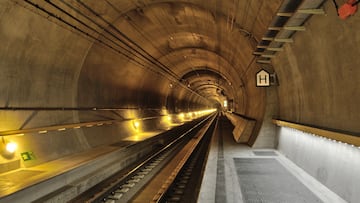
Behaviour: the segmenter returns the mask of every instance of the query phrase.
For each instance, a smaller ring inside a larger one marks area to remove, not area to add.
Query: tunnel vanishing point
[[[0,202],[9,198],[15,202],[25,197],[32,201],[40,198],[65,186],[53,184],[40,192],[31,191],[33,177],[39,175],[41,181],[45,181],[46,168],[36,170],[32,168],[57,161],[89,152],[99,151],[97,155],[71,165],[64,161],[56,174],[75,169],[81,163],[93,160],[109,153],[103,146],[113,146],[124,140],[137,141],[168,130],[190,118],[201,117],[211,110],[221,112],[234,124],[233,138],[236,143],[256,149],[274,149],[282,153],[305,171],[348,202],[358,202],[360,198],[358,191],[360,187],[360,106],[360,15],[356,13],[344,20],[339,18],[332,1],[320,0],[165,0],[0,0],[0,122],[1,149],[0,164]],[[9,179],[11,173],[17,173],[21,179]],[[101,181],[110,171],[104,174],[93,181]],[[261,76],[267,85],[261,86]],[[300,131],[307,135],[297,135]],[[338,0],[339,5],[346,2]]]

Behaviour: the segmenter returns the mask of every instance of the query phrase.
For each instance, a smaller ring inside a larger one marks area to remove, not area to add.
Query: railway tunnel
[[[77,0],[1,0],[0,5],[0,103],[0,132],[1,140],[0,173],[0,202],[67,202],[123,169],[154,152],[161,145],[166,145],[173,134],[212,116],[217,122],[203,170],[204,175],[198,202],[266,202],[277,201],[290,202],[279,195],[284,188],[280,187],[295,182],[315,194],[313,199],[290,194],[291,202],[358,202],[360,182],[358,171],[360,167],[360,107],[360,61],[358,57],[360,41],[360,16],[356,13],[341,20],[332,1],[316,0],[258,0],[195,0],[191,1],[173,0],[109,0],[99,1]],[[224,169],[212,174],[211,162]],[[273,175],[282,170],[294,179]],[[340,8],[347,2],[336,0]],[[258,196],[252,196],[249,192],[258,192]],[[261,174],[268,174],[263,180]],[[259,186],[268,184],[268,188]]]

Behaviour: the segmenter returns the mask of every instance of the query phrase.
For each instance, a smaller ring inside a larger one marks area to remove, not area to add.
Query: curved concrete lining
[[[234,112],[254,119],[255,124],[245,143],[253,146],[259,134],[270,133],[272,137],[260,136],[266,139],[257,146],[275,146],[277,133],[270,125],[272,117],[299,123],[356,133],[360,132],[359,120],[360,88],[360,69],[359,50],[360,38],[358,32],[360,28],[358,12],[344,21],[339,19],[330,2],[325,2],[322,7],[328,15],[314,15],[304,24],[306,31],[292,35],[293,43],[284,45],[281,51],[275,53],[270,64],[256,64],[258,57],[253,55],[257,43],[267,32],[273,16],[278,15],[277,10],[284,1],[216,1],[209,3],[199,0],[189,2],[179,1],[133,1],[127,0],[95,1],[83,1],[1,0],[0,5],[0,108],[0,132],[107,120],[125,120],[117,125],[36,133],[6,136],[6,140],[18,140],[18,150],[14,159],[0,158],[0,164],[18,160],[21,152],[33,152],[39,157],[32,162],[20,161],[22,167],[31,166],[90,149],[97,146],[115,143],[131,135],[130,128],[126,125],[133,119],[140,119],[149,117],[160,118],[165,115],[183,113],[210,108],[221,108],[219,104],[226,98],[213,87],[201,89],[200,85],[216,79],[209,74],[196,79],[188,78],[194,89],[183,84],[181,80],[185,74],[205,67],[224,77],[218,83],[219,89],[224,91],[231,101]],[[256,86],[255,74],[262,69],[275,73],[280,84],[269,89]],[[159,128],[159,118],[145,125],[149,130]],[[108,110],[97,111],[97,107]],[[60,7],[54,7],[50,2]]]

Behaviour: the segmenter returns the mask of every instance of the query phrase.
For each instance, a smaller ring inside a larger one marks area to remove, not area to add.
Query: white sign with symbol
[[[266,71],[263,69],[258,72],[257,71],[256,78],[256,86],[265,87],[270,86],[270,74]]]

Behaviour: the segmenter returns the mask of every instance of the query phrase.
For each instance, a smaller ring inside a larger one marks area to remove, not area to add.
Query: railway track
[[[140,162],[112,176],[71,201],[72,202],[98,202],[103,203],[132,202],[141,202],[145,201],[160,202],[166,202],[174,200],[174,202],[181,202],[185,200],[192,200],[196,197],[190,197],[186,191],[189,186],[185,184],[181,184],[181,180],[199,179],[203,164],[197,164],[204,161],[206,156],[208,143],[211,137],[216,115],[212,114],[201,121],[186,131],[179,135],[173,140],[162,148],[153,153]],[[192,181],[186,181],[199,189],[201,178],[196,184]]]
[[[161,203],[166,202],[184,202],[188,203],[197,202],[197,199],[201,184],[202,180],[203,173],[211,139],[214,129],[218,121],[211,123],[208,129],[202,139],[203,139],[198,145],[172,183],[167,189],[156,201]]]

